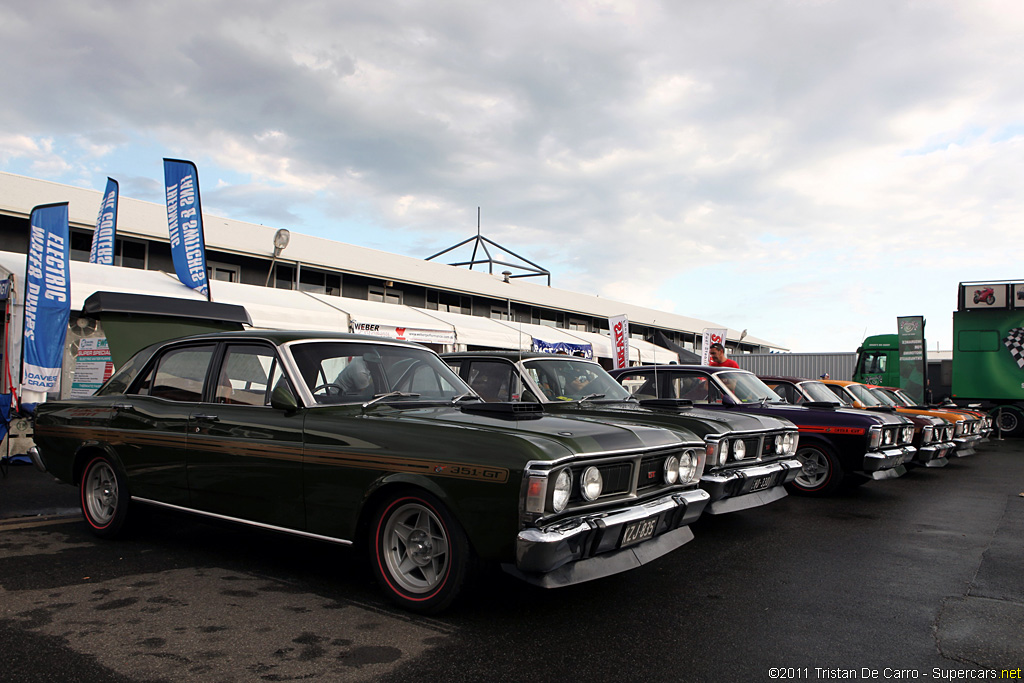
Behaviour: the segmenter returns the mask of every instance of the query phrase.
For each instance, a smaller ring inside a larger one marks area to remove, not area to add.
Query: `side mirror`
[[[289,413],[297,411],[300,407],[298,402],[286,381],[280,381],[274,388],[271,395],[271,406],[276,409]]]

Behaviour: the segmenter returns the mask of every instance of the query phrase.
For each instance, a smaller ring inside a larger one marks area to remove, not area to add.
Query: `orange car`
[[[981,440],[982,421],[975,417],[939,409],[929,409],[916,407],[890,406],[870,390],[872,386],[855,382],[839,380],[822,380],[835,394],[855,407],[868,410],[888,407],[902,413],[933,416],[945,419],[954,425],[954,442],[957,446],[953,454],[962,457],[973,454],[975,443]]]

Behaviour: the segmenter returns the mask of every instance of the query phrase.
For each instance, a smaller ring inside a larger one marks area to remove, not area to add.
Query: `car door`
[[[262,343],[230,342],[224,344],[218,353],[203,402],[197,405],[189,419],[188,479],[194,508],[208,512],[291,529],[304,529],[305,521],[302,481],[303,411],[287,413],[270,406],[271,390],[283,382],[293,392],[274,346]]]
[[[122,397],[117,397],[111,405],[111,443],[117,452],[130,481],[131,493],[134,497],[188,507],[190,502],[186,468],[189,417],[201,400],[209,368],[216,348],[215,344],[194,344],[170,347],[159,353]]]

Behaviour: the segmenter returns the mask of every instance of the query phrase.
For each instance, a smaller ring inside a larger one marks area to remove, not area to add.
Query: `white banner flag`
[[[609,318],[609,326],[612,344],[614,369],[626,368],[629,364],[629,329],[627,316],[624,314],[616,317]]]
[[[727,332],[726,328],[704,328],[702,337],[701,352],[701,364],[706,366],[710,364],[710,349],[712,345],[716,343],[724,345]]]

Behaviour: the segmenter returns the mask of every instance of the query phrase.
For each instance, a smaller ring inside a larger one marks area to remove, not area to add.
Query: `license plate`
[[[755,479],[752,484],[750,490],[752,492],[760,491],[769,488],[772,480],[772,475],[767,475],[762,477]]]
[[[625,547],[651,538],[656,530],[658,521],[658,517],[656,516],[627,524],[624,529],[620,543],[620,547]]]

